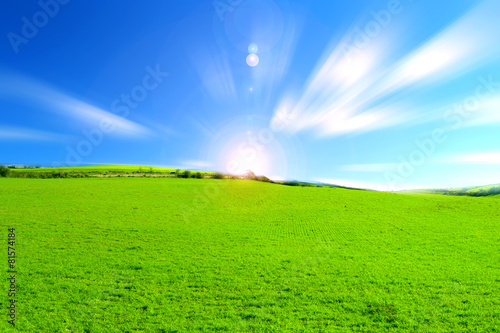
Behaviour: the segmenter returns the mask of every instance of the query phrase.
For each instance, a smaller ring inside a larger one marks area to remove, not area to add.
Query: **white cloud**
[[[435,164],[451,164],[462,163],[485,164],[500,164],[500,152],[492,152],[488,153],[481,153],[459,154],[433,157],[433,159],[428,162]],[[367,164],[353,164],[340,166],[339,169],[344,171],[359,172],[397,172],[398,163],[377,163],[371,164]]]
[[[54,104],[59,104],[60,108],[58,114],[64,114],[63,110],[67,110],[71,116],[82,121],[92,123],[97,127],[101,121],[111,124],[115,127],[114,133],[123,136],[132,136],[139,137],[148,135],[150,132],[147,128],[129,120],[91,105],[61,94]]]
[[[67,136],[55,133],[43,131],[32,129],[17,127],[4,127],[0,127],[0,140],[4,139],[11,140],[24,140],[45,141],[49,141],[64,142],[70,138]]]
[[[473,154],[453,155],[443,157],[437,160],[442,163],[462,163],[485,164],[500,164],[500,155],[499,151],[494,153],[485,153]]]
[[[410,109],[401,102],[389,104],[389,97],[406,87],[442,82],[449,80],[491,60],[499,55],[500,45],[500,20],[496,17],[500,8],[500,2],[493,0],[485,0],[413,52],[395,62],[390,62],[391,49],[389,41],[381,36],[371,42],[369,47],[358,49],[348,59],[344,54],[343,42],[321,63],[308,81],[303,93],[296,103],[291,103],[288,98],[277,106],[271,123],[278,122],[278,118],[287,120],[286,130],[293,133],[304,130],[314,130],[317,134],[325,136],[364,132],[415,121],[419,118],[420,114],[404,111]]]
[[[475,65],[492,56],[496,56],[499,49],[500,35],[496,32],[500,27],[497,15],[500,8],[498,0],[485,0],[452,24],[423,46],[403,60],[397,67],[394,73],[401,78],[401,84],[409,84],[420,79],[436,80],[450,77]]]
[[[0,94],[12,97],[16,97],[24,102],[39,108],[41,104],[45,106],[44,109],[58,114],[62,116],[72,118],[91,125],[98,127],[101,121],[114,126],[115,130],[111,134],[126,136],[145,136],[151,134],[150,130],[134,122],[112,113],[69,96],[36,80],[18,75],[0,76],[0,86],[1,90]]]
[[[468,118],[465,119],[463,125],[465,127],[478,126],[496,124],[500,123],[500,96],[495,96],[484,101],[480,101],[479,107],[471,112],[468,112]]]

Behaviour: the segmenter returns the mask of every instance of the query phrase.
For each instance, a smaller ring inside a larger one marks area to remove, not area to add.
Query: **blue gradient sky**
[[[477,1],[334,1],[252,0],[111,2],[46,0],[2,4],[0,26],[3,37],[0,46],[0,163],[59,165],[96,164],[142,164],[239,173],[249,168],[275,179],[296,179],[388,190],[424,187],[450,187],[500,183],[500,19],[500,2],[495,0]],[[250,67],[245,60],[251,51],[259,57],[258,66]]]

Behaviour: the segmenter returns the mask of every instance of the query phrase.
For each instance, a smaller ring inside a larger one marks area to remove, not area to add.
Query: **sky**
[[[500,9],[499,0],[466,1],[391,0],[387,1],[281,0],[102,1],[40,0],[3,3],[0,18],[0,164],[63,166],[98,164],[132,164],[239,173],[250,170],[273,179],[293,179],[391,191],[418,188],[446,188],[500,183]]]

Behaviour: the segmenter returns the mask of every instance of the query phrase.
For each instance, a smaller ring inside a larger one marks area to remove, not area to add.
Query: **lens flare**
[[[202,154],[198,159],[210,162],[213,166],[211,170],[229,174],[242,175],[248,170],[252,171],[258,176],[265,176],[271,179],[297,179],[300,172],[305,168],[304,159],[299,157],[304,155],[298,141],[292,139],[287,135],[274,128],[269,127],[269,118],[253,114],[249,115],[242,115],[227,119],[210,130],[211,135],[208,135],[201,149]]]
[[[245,147],[241,145],[235,150],[229,154],[226,164],[226,172],[239,175],[243,174],[250,170],[257,175],[265,175],[269,173],[269,159],[267,155],[264,151],[259,151],[250,147],[251,146]]]
[[[251,67],[254,67],[258,65],[259,61],[259,57],[255,54],[249,54],[246,59],[247,64]]]
[[[257,54],[258,50],[258,47],[256,43],[251,43],[248,47],[248,52],[251,54]]]

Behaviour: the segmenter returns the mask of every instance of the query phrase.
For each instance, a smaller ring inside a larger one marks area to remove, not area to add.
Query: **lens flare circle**
[[[248,47],[248,52],[251,54],[257,54],[258,52],[258,45],[255,43],[251,43]]]
[[[251,67],[254,67],[258,65],[259,61],[259,57],[255,54],[249,54],[246,59],[246,63]]]

